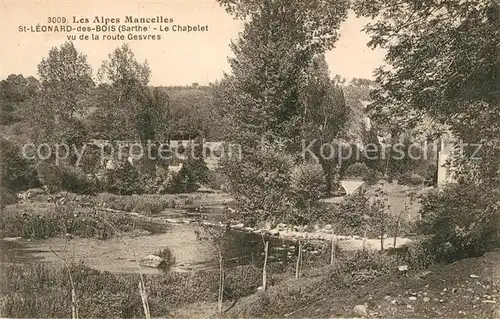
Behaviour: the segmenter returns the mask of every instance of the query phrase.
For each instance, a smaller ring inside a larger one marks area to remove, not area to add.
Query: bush
[[[143,188],[143,184],[138,172],[136,168],[127,161],[118,164],[116,168],[114,169],[107,170],[104,177],[103,190],[113,193],[123,195],[130,195],[136,193],[141,193]]]
[[[0,187],[0,209],[3,209],[5,206],[17,203],[17,197],[15,193],[10,190],[6,188]]]
[[[39,179],[43,186],[47,188],[50,193],[54,193],[63,190],[64,173],[61,166],[57,165],[44,161],[43,161],[38,164],[37,168],[37,172]]]
[[[417,186],[423,185],[426,180],[425,178],[417,174],[408,172],[403,174],[399,176],[398,183],[398,184],[402,185]]]
[[[354,163],[347,168],[345,174],[346,177],[352,177],[365,178],[370,174],[370,170],[366,165],[365,163]]]
[[[333,212],[331,223],[338,227],[337,232],[349,234],[363,235],[365,230],[368,236],[373,236],[380,237],[382,233],[387,234],[392,231],[395,224],[395,218],[389,214],[386,204],[386,198],[381,190],[377,190],[375,195],[372,199],[368,196],[365,190],[346,197],[340,205],[339,209]]]
[[[290,189],[300,201],[302,207],[309,207],[311,202],[315,202],[321,198],[325,191],[325,181],[321,165],[312,163],[304,163],[293,167],[291,173]]]
[[[230,193],[234,195],[236,201],[239,209],[245,214],[249,214],[259,220],[270,220],[274,219],[283,221],[287,221],[288,217],[294,214],[293,210],[296,203],[289,189],[290,187],[291,172],[294,161],[293,157],[273,147],[270,147],[247,154],[240,159],[230,158],[224,158],[221,167],[224,173],[228,177]]]
[[[227,184],[227,180],[223,174],[221,172],[217,171],[208,171],[207,178],[207,186],[211,188],[211,189],[220,190]]]
[[[397,251],[398,260],[402,263],[408,265],[412,269],[425,269],[436,262],[435,256],[434,256],[428,241],[424,240],[420,240],[415,242],[410,243],[402,247],[393,249]]]
[[[92,194],[98,191],[97,180],[93,179],[85,174],[84,172],[75,168],[69,167],[63,170],[62,189],[71,192],[79,194]]]
[[[169,269],[174,263],[175,265],[175,257],[170,249],[167,247],[168,248],[164,248],[154,253],[154,255],[159,257],[163,259],[165,261],[159,266],[163,269]]]
[[[422,233],[431,236],[427,243],[429,251],[440,261],[447,262],[470,257],[476,257],[496,247],[499,243],[500,218],[498,206],[500,199],[498,191],[472,184],[449,184],[440,192],[433,192],[423,196],[421,201],[422,205],[420,212],[422,219],[419,223],[419,228]]]
[[[1,172],[0,181],[0,186],[11,190],[16,191],[37,187],[39,183],[36,171],[25,158],[22,157],[20,148],[10,141],[2,137],[0,140],[0,168]]]
[[[37,169],[39,178],[43,186],[46,186],[50,193],[55,193],[63,190],[74,193],[81,194],[90,194],[94,193],[98,190],[97,181],[87,176],[84,172],[77,168],[66,166],[57,165],[52,163],[43,161],[39,163]]]

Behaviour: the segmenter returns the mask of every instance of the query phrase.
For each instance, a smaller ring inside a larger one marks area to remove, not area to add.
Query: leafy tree
[[[217,100],[222,102],[224,111],[232,125],[226,134],[230,143],[241,146],[241,159],[228,159],[223,167],[229,179],[230,188],[244,210],[266,218],[271,217],[287,219],[300,215],[300,205],[295,195],[289,191],[292,167],[300,158],[302,147],[301,139],[313,140],[322,137],[334,138],[342,125],[341,114],[343,110],[342,93],[331,84],[323,54],[332,48],[339,35],[338,30],[340,24],[346,17],[349,1],[325,1],[319,0],[294,2],[287,0],[265,0],[257,1],[219,0],[228,12],[246,21],[244,30],[231,46],[235,58],[230,58],[231,75],[226,75],[215,92]],[[326,160],[322,165],[329,183],[333,180],[334,165]],[[321,146],[318,141],[316,150]]]
[[[26,159],[22,157],[21,152],[17,145],[2,137],[0,140],[0,168],[1,172],[0,183],[1,181],[0,187],[12,190],[13,191],[17,191],[33,187],[38,185],[38,181],[36,171],[32,168],[30,164]]]
[[[151,71],[147,62],[139,63],[128,45],[125,44],[114,50],[104,62],[98,72],[98,77],[101,82],[98,92],[101,98],[100,109],[92,116],[95,120],[94,129],[99,132],[101,136],[113,140],[125,139],[142,141],[165,138],[168,119],[168,107],[169,99],[167,94],[161,89],[148,87]]]
[[[31,76],[27,78],[20,74],[18,75],[12,74],[0,82],[0,124],[9,124],[18,120],[20,120],[23,114],[20,112],[24,103],[36,94],[39,88],[39,84],[38,80]]]
[[[306,145],[313,143],[312,149],[323,169],[327,194],[332,191],[337,180],[335,180],[338,167],[342,165],[342,158],[334,152],[343,152],[342,145],[338,139],[345,136],[345,125],[348,120],[350,114],[345,102],[343,91],[339,86],[334,84],[330,79],[328,67],[324,55],[320,55],[313,60],[313,64],[308,74],[308,81],[303,93],[304,105],[304,113],[302,116],[303,123],[302,128],[302,135],[307,142]],[[326,143],[332,144],[332,148],[321,148]]]
[[[237,103],[228,107],[234,121],[233,142],[239,143],[245,148],[249,146],[251,150],[264,137],[272,140],[283,139],[292,142],[289,147],[297,149],[302,130],[302,118],[305,108],[301,93],[307,82],[307,76],[316,55],[320,55],[332,47],[338,36],[338,27],[346,17],[348,1],[314,1],[293,3],[288,0],[268,1],[270,0],[256,1],[221,0],[220,3],[231,13],[238,17],[246,20],[244,30],[238,39],[231,44],[235,57],[230,59],[232,73],[233,91],[239,97],[231,99]]]
[[[38,67],[38,74],[40,78],[41,91],[28,104],[28,121],[32,129],[31,136],[35,141],[49,141],[57,143],[65,143],[69,145],[81,143],[85,132],[84,126],[76,115],[83,110],[88,94],[93,87],[92,72],[85,55],[78,53],[72,42],[65,42],[60,48],[55,47],[50,50],[48,57],[42,59]]]
[[[442,191],[430,193],[424,196],[421,201],[422,207],[420,211],[422,218],[419,225],[420,231],[431,236],[427,244],[430,253],[434,255],[438,261],[450,262],[459,259],[478,256],[498,246],[499,242],[498,230],[500,225],[498,205],[500,199],[498,191],[473,184],[449,184]]]
[[[373,93],[375,100],[372,107],[378,114],[387,114],[386,118],[393,118],[401,124],[412,125],[426,117],[448,126],[454,135],[467,143],[476,143],[485,140],[483,157],[477,160],[472,160],[465,154],[466,160],[457,163],[467,167],[459,172],[469,171],[473,173],[461,175],[476,181],[498,184],[499,177],[500,133],[499,122],[500,90],[498,90],[500,62],[498,53],[500,13],[500,5],[494,0],[475,0],[466,2],[455,0],[421,2],[406,0],[402,1],[388,0],[374,2],[369,0],[356,0],[354,7],[358,15],[374,18],[374,22],[368,24],[365,29],[371,36],[370,46],[387,49],[386,60],[390,67],[377,70],[377,81],[381,87]]]
[[[199,188],[201,184],[206,184],[208,181],[208,174],[209,172],[204,159],[202,140],[196,139],[187,151],[187,159],[178,173],[174,175],[174,176],[167,191],[171,193],[186,193],[195,192]]]

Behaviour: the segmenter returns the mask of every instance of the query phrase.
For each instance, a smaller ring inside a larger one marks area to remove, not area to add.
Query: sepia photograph
[[[500,1],[491,0],[0,0],[0,318],[245,318],[500,319]]]

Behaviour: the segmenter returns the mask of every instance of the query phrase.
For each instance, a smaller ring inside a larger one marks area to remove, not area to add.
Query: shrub
[[[425,269],[436,262],[436,261],[428,241],[424,240],[418,240],[418,241],[410,243],[402,247],[394,249],[397,253],[398,260],[402,263],[408,265],[412,269]]]
[[[139,175],[139,173],[135,167],[131,165],[127,160],[123,162],[118,164],[116,168],[114,169],[107,170],[104,177],[103,189],[108,192],[123,195],[130,195],[134,193],[141,193],[143,188],[143,184]]]
[[[37,169],[38,176],[41,183],[47,188],[50,193],[60,192],[63,188],[64,173],[61,167],[57,165],[50,163],[46,161],[43,161],[38,164]]]
[[[259,220],[277,220],[286,221],[289,216],[294,214],[293,210],[295,203],[289,190],[290,186],[290,177],[294,160],[291,156],[273,147],[269,147],[244,155],[241,160],[233,158],[224,158],[221,167],[225,175],[228,177],[230,193],[234,195],[236,201],[239,209],[244,214],[248,214]]]
[[[440,192],[433,192],[423,196],[421,201],[422,205],[420,212],[422,219],[419,223],[419,228],[422,233],[432,236],[427,243],[431,253],[440,261],[449,262],[459,259],[479,256],[497,246],[499,242],[500,218],[498,206],[500,199],[498,191],[472,184],[449,184]]]
[[[174,263],[175,265],[175,257],[172,252],[168,247],[166,247],[154,253],[154,255],[159,257],[163,259],[164,261],[165,262],[159,266],[163,269],[167,269],[170,268]]]
[[[63,170],[62,182],[61,185],[64,190],[75,193],[80,194],[90,194],[94,193],[98,190],[97,181],[88,176],[82,171],[76,168],[68,167]]]
[[[89,177],[82,171],[80,169],[69,166],[58,165],[44,161],[39,163],[37,169],[39,178],[42,184],[48,189],[50,193],[55,193],[63,190],[79,194],[92,194],[98,190],[97,181]]]
[[[309,207],[310,203],[319,200],[324,195],[325,189],[325,181],[321,165],[312,163],[304,163],[293,167],[291,173],[290,190],[297,196],[303,207]]]
[[[17,198],[15,193],[10,190],[6,188],[0,187],[0,209],[3,209],[5,206],[17,203]]]
[[[207,181],[206,182],[208,187],[209,187],[216,190],[222,190],[223,186],[227,184],[227,180],[223,174],[219,171],[208,171],[207,177]]]
[[[365,178],[370,174],[370,170],[366,165],[365,163],[359,163],[359,162],[351,165],[346,169],[345,176],[348,177],[352,177]]]
[[[10,141],[2,137],[0,140],[0,168],[1,172],[0,181],[0,186],[14,191],[24,190],[30,188],[37,187],[39,184],[36,171],[21,154],[20,148]]]
[[[419,186],[425,183],[427,179],[417,174],[408,172],[399,176],[398,183],[398,184],[403,185],[415,186]]]
[[[432,165],[428,165],[424,173],[425,183],[426,186],[432,186],[437,184],[437,173],[438,169],[437,165],[433,164]]]

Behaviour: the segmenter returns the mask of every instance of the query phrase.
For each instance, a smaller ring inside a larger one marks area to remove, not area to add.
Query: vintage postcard
[[[0,318],[500,318],[500,3],[495,0],[0,0]]]

